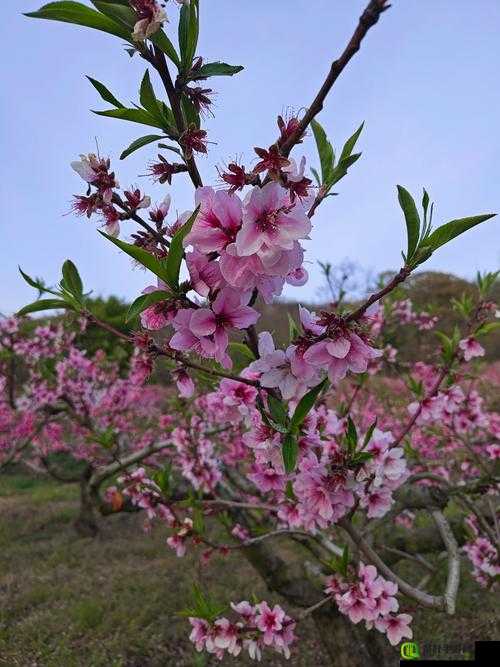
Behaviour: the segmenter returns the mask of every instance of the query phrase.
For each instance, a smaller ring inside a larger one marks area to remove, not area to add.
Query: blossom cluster
[[[497,547],[486,537],[482,535],[476,517],[472,515],[467,518],[466,522],[475,537],[464,545],[463,550],[471,562],[473,567],[472,575],[481,586],[491,588],[497,586],[500,573],[500,561]]]
[[[336,574],[328,578],[325,593],[331,596],[335,601],[340,612],[348,617],[352,622],[356,624],[363,620],[368,629],[375,628],[386,635],[391,645],[396,645],[404,638],[412,639],[413,635],[410,625],[413,616],[405,613],[398,613],[399,605],[397,598],[398,590],[397,584],[381,577],[374,566],[360,563],[355,577],[351,580]]]
[[[238,620],[232,621],[225,617],[220,617],[211,622],[201,618],[189,617],[192,628],[190,639],[200,653],[203,649],[222,660],[225,652],[233,656],[238,656],[242,650],[247,650],[251,659],[261,660],[263,648],[269,648],[283,655],[287,660],[290,656],[290,647],[296,638],[294,634],[296,623],[278,604],[271,608],[265,601],[252,605],[247,601],[243,601],[236,604],[231,602],[231,607]]]
[[[392,303],[392,314],[403,324],[413,324],[421,331],[426,331],[434,328],[438,321],[438,317],[434,315],[434,316],[425,311],[417,313],[413,310],[413,305],[410,299],[406,298]]]

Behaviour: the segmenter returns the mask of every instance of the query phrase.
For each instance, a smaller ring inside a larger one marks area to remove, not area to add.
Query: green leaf
[[[351,465],[356,467],[362,465],[373,458],[373,454],[369,452],[360,451],[355,453],[351,460]]]
[[[156,303],[170,299],[172,295],[168,292],[161,290],[155,290],[155,291],[139,296],[130,306],[127,312],[125,320],[127,322],[132,320],[145,310]]]
[[[358,436],[356,428],[354,422],[349,415],[347,422],[347,426],[346,439],[349,452],[354,452],[356,449],[358,440]]]
[[[500,322],[487,322],[482,324],[481,324],[479,328],[475,331],[475,335],[478,336],[486,335],[500,328]]]
[[[349,550],[348,545],[346,545],[343,550],[342,556],[339,563],[340,568],[341,572],[344,576],[348,576],[347,575],[349,560]]]
[[[150,40],[176,65],[179,70],[181,63],[179,57],[173,45],[170,40],[164,32],[164,31],[160,29],[150,37]]]
[[[111,2],[108,0],[91,0],[92,4],[104,15],[121,25],[131,34],[136,21],[136,13],[131,9],[130,5],[126,5],[118,2]]]
[[[78,271],[74,263],[69,259],[64,262],[62,268],[62,272],[65,288],[74,296],[80,298],[83,294],[83,284]]]
[[[289,338],[290,342],[292,341],[299,336],[300,336],[300,331],[298,326],[292,316],[288,313],[289,334]]]
[[[100,234],[106,238],[128,255],[138,262],[140,264],[148,269],[163,281],[167,282],[167,274],[165,265],[159,260],[142,248],[125,242],[117,238],[111,236],[100,230],[98,230]]]
[[[276,398],[272,394],[268,394],[267,400],[270,413],[274,421],[284,426],[289,422],[288,414],[286,408],[282,402]]]
[[[37,312],[54,309],[68,309],[72,310],[74,309],[71,305],[64,301],[59,299],[43,299],[32,303],[22,308],[17,312],[17,316],[22,316],[30,313]]]
[[[142,147],[151,143],[158,140],[162,139],[164,137],[161,135],[146,135],[135,140],[121,153],[120,158],[122,160],[124,159],[134,152]]]
[[[406,259],[407,263],[413,256],[417,247],[420,234],[420,218],[413,197],[403,186],[397,185],[399,203],[403,211],[406,223],[407,231],[407,238],[408,242]]]
[[[244,69],[244,67],[231,65],[221,62],[214,62],[210,63],[206,63],[189,78],[193,80],[208,78],[214,76],[232,76],[238,73]]]
[[[156,118],[161,121],[162,119],[161,111],[156,98],[149,76],[149,70],[146,70],[141,83],[140,90],[140,104]]]
[[[293,488],[293,484],[292,484],[291,480],[288,480],[286,484],[285,493],[286,497],[291,500],[295,502],[297,501]]]
[[[166,263],[166,281],[174,290],[178,290],[180,269],[184,254],[183,243],[184,239],[190,231],[198,213],[200,207],[198,206],[187,221],[176,233],[172,239],[170,246]]]
[[[364,121],[360,126],[346,142],[344,145],[342,152],[339,159],[339,164],[351,157],[352,151],[362,131],[364,126]]]
[[[26,13],[25,16],[33,18],[38,18],[70,23],[95,29],[114,35],[125,41],[131,42],[131,36],[130,31],[126,29],[120,24],[97,11],[87,6],[77,2],[67,1],[49,3],[43,6],[37,11]]]
[[[124,105],[116,99],[112,93],[108,90],[106,86],[95,79],[89,76],[86,77],[98,92],[103,100],[111,104],[117,108],[124,108]]]
[[[103,111],[92,111],[97,115],[119,119],[138,123],[163,129],[165,124],[158,119],[146,110],[140,109],[120,108],[116,109]]]
[[[288,474],[294,471],[296,466],[298,456],[299,448],[298,442],[295,436],[291,433],[287,433],[283,439],[282,450],[282,455],[285,472]]]
[[[337,164],[332,173],[330,180],[327,184],[327,188],[329,191],[331,187],[339,181],[346,176],[349,168],[351,166],[361,157],[362,153],[357,153],[345,158]]]
[[[371,440],[374,431],[377,425],[378,418],[375,418],[374,422],[371,424],[368,430],[365,435],[362,449],[363,449],[368,445]]]
[[[328,383],[328,379],[325,378],[324,380],[304,395],[297,405],[293,415],[291,419],[290,426],[291,429],[298,429],[303,422],[314,405],[319,395]]]
[[[229,353],[233,362],[237,367],[241,367],[241,370],[247,366],[249,362],[255,361],[255,357],[253,353],[249,347],[243,343],[234,341],[230,342],[228,347]]]
[[[324,185],[329,183],[333,173],[335,157],[333,148],[329,141],[323,128],[317,120],[312,120],[311,124],[320,160],[322,179],[322,184]]]
[[[29,285],[34,288],[38,290],[42,289],[44,286],[39,282],[32,278],[21,269],[21,267],[18,267],[18,269],[23,278],[27,283]]]
[[[426,240],[425,247],[429,248],[433,251],[465,232],[477,225],[496,216],[496,213],[492,213],[453,220],[441,226],[431,233]]]
[[[315,168],[311,167],[310,169],[315,179],[317,184],[320,187],[322,185],[320,177],[318,172]]]
[[[194,125],[198,130],[201,124],[200,117],[198,112],[191,101],[186,95],[182,95],[181,102],[183,112],[186,122],[187,126]]]
[[[182,69],[186,72],[190,70],[197,47],[199,26],[198,19],[198,5],[197,0],[192,0],[188,6],[183,6],[180,11],[180,16],[178,30],[179,47],[181,56]]]

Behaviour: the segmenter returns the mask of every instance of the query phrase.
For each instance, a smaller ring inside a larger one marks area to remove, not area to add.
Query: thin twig
[[[338,78],[352,58],[359,50],[363,39],[366,35],[369,29],[376,24],[382,12],[389,8],[386,0],[370,0],[360,18],[357,26],[350,40],[339,58],[332,63],[330,70],[321,88],[305,114],[301,120],[295,132],[280,146],[281,152],[284,156],[288,156],[293,147],[298,143],[308,126],[318,113],[322,110],[324,102],[327,96]]]

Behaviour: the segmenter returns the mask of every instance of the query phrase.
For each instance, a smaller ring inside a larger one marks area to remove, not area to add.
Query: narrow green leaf
[[[426,240],[425,245],[433,251],[465,232],[477,225],[496,216],[496,213],[486,214],[453,220],[441,226],[431,233]]]
[[[187,126],[194,125],[199,130],[201,123],[200,116],[198,112],[191,101],[186,95],[182,95],[181,102],[183,112],[186,122]]]
[[[120,109],[115,109],[103,111],[92,111],[97,115],[119,119],[138,123],[162,129],[164,129],[164,124],[159,119],[155,118],[152,114],[145,110],[141,109],[119,108]]]
[[[328,190],[335,184],[347,175],[348,169],[361,157],[362,153],[356,153],[345,158],[338,162],[337,166],[333,170],[330,179],[326,185]]]
[[[243,357],[250,362],[255,361],[255,357],[253,353],[249,347],[245,343],[238,342],[232,341],[234,342],[230,342],[228,348],[230,353],[235,355],[239,355]]]
[[[166,263],[166,282],[175,290],[179,289],[178,288],[180,269],[184,254],[183,243],[185,237],[189,233],[196,218],[200,207],[198,206],[188,220],[177,232],[172,239],[170,246]]]
[[[135,140],[121,153],[120,158],[122,160],[124,159],[134,152],[142,147],[151,143],[158,140],[162,139],[164,137],[161,135],[146,135]]]
[[[282,455],[285,472],[288,474],[294,471],[297,463],[299,448],[298,442],[296,438],[293,434],[289,433],[284,436],[282,447]]]
[[[98,30],[114,35],[125,41],[131,42],[131,36],[130,31],[120,24],[101,13],[81,3],[69,1],[63,1],[48,3],[36,11],[26,13],[25,16],[30,17],[65,22]]]
[[[267,396],[269,410],[273,420],[280,424],[285,426],[289,422],[288,414],[286,408],[281,401],[276,398],[271,394],[268,394],[268,398]]]
[[[486,322],[488,323],[484,323],[475,331],[475,335],[478,336],[486,335],[500,328],[500,322]]]
[[[190,70],[197,47],[199,26],[198,21],[198,5],[197,0],[192,0],[189,5],[181,8],[178,28],[179,48],[181,56],[182,69],[186,72]]]
[[[322,176],[322,184],[328,184],[332,176],[334,167],[335,156],[333,148],[329,141],[323,128],[317,120],[313,120],[311,124],[320,160]]]
[[[210,63],[206,63],[189,78],[193,80],[208,78],[214,76],[232,76],[238,73],[244,69],[244,67],[231,65],[221,62],[214,62]]]
[[[150,37],[150,40],[176,65],[179,70],[181,64],[180,60],[175,48],[163,30],[160,29]]]
[[[162,280],[166,282],[167,280],[167,274],[165,265],[144,249],[111,236],[100,230],[98,230],[100,234],[106,238],[128,255],[157,276]]]
[[[32,278],[21,269],[21,267],[17,267],[20,273],[23,278],[27,283],[27,284],[36,289],[39,290],[43,288],[43,285],[34,279]]]
[[[310,169],[315,179],[317,184],[320,187],[322,185],[320,177],[318,172],[316,168],[311,167]]]
[[[348,545],[346,545],[343,550],[342,556],[340,562],[341,571],[344,576],[347,576],[347,573],[349,561],[349,549]]]
[[[314,405],[320,393],[328,385],[328,379],[325,378],[321,383],[314,387],[302,397],[297,406],[291,419],[290,426],[291,429],[298,429],[303,422]]]
[[[342,152],[339,159],[339,163],[351,156],[352,152],[357,141],[362,131],[364,126],[364,121],[360,126],[346,142],[344,145]]]
[[[349,452],[354,452],[357,446],[358,436],[356,428],[354,423],[351,417],[349,415],[347,422],[347,427],[346,438]]]
[[[74,296],[80,298],[83,294],[83,284],[77,268],[73,262],[69,259],[64,262],[62,268],[62,273],[66,289]]]
[[[105,85],[93,78],[89,76],[86,77],[98,92],[103,100],[111,104],[117,108],[124,108],[124,105],[109,91]]]
[[[411,260],[416,250],[420,234],[420,219],[413,197],[403,186],[397,185],[399,203],[403,211],[406,223],[407,231],[407,238],[408,242],[407,247],[407,261]]]
[[[362,449],[364,449],[369,443],[370,442],[377,424],[378,419],[376,417],[374,421],[371,425],[365,435]]]
[[[73,310],[73,307],[65,301],[58,299],[43,299],[32,303],[22,308],[17,312],[17,316],[21,316],[32,313],[37,312],[48,310],[57,309],[68,309]]]
[[[288,313],[289,335],[289,340],[291,341],[295,339],[296,337],[300,336],[300,331],[298,326],[292,316]]]
[[[129,5],[115,2],[110,2],[107,0],[91,0],[92,4],[103,14],[117,23],[121,25],[131,34],[136,21],[136,15]]]
[[[140,102],[142,106],[156,118],[161,121],[161,111],[156,98],[149,76],[149,70],[146,70],[142,80],[140,88]]]
[[[126,315],[125,321],[128,322],[136,317],[145,310],[156,303],[170,299],[172,295],[168,292],[161,290],[157,290],[140,296],[130,305]]]

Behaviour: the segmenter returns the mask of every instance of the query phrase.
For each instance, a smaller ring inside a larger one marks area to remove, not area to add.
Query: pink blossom
[[[349,370],[355,373],[361,373],[366,372],[370,360],[381,356],[382,352],[369,346],[356,334],[352,332],[348,332],[343,336],[333,339],[329,338],[314,344],[305,352],[304,357],[307,362],[325,369],[333,384],[344,378]]]
[[[200,206],[200,210],[194,222],[191,230],[184,240],[184,246],[192,245],[197,250],[202,253],[219,252],[235,240],[237,232],[241,226],[242,214],[242,204],[238,196],[224,191],[215,191],[209,187],[201,187],[196,190],[195,203]]]
[[[266,645],[273,644],[275,633],[281,630],[283,626],[282,624],[285,617],[285,612],[279,605],[275,605],[272,610],[268,605],[267,602],[261,602],[257,607],[258,613],[256,617],[256,627],[264,633],[263,640]]]
[[[413,618],[408,614],[399,614],[397,615],[390,615],[381,617],[375,621],[375,627],[382,632],[386,633],[390,643],[394,646],[398,644],[404,636],[404,638],[412,639],[413,635],[411,628],[409,626]]]
[[[215,355],[215,344],[211,339],[205,336],[198,336],[193,332],[191,324],[193,316],[197,311],[194,309],[182,309],[176,315],[173,321],[173,325],[176,332],[169,341],[169,345],[173,349],[181,351],[194,351],[202,356],[210,358]]]
[[[175,371],[173,371],[172,375],[176,383],[179,393],[182,398],[190,398],[193,396],[195,388],[193,380],[190,378],[184,369],[178,369]]]
[[[226,354],[229,339],[227,331],[232,328],[243,329],[255,324],[259,316],[256,310],[246,305],[242,305],[242,295],[229,287],[220,291],[212,305],[212,309],[204,308],[196,310],[190,318],[190,330],[196,337],[214,336],[215,358],[228,367],[231,363]]]
[[[311,223],[301,203],[291,204],[287,191],[275,182],[270,182],[262,188],[256,187],[252,190],[244,206],[242,227],[235,238],[239,256],[247,256],[256,253],[271,262],[281,250],[290,250],[293,246],[293,242],[307,237],[311,229]]]
[[[186,262],[190,277],[190,280],[193,290],[203,297],[208,297],[211,291],[220,287],[223,281],[219,263],[215,261],[210,261],[206,254],[196,251],[186,253]]]
[[[480,345],[478,341],[471,337],[463,339],[459,342],[459,348],[462,350],[465,361],[469,362],[472,358],[484,356],[485,352],[484,348]]]

